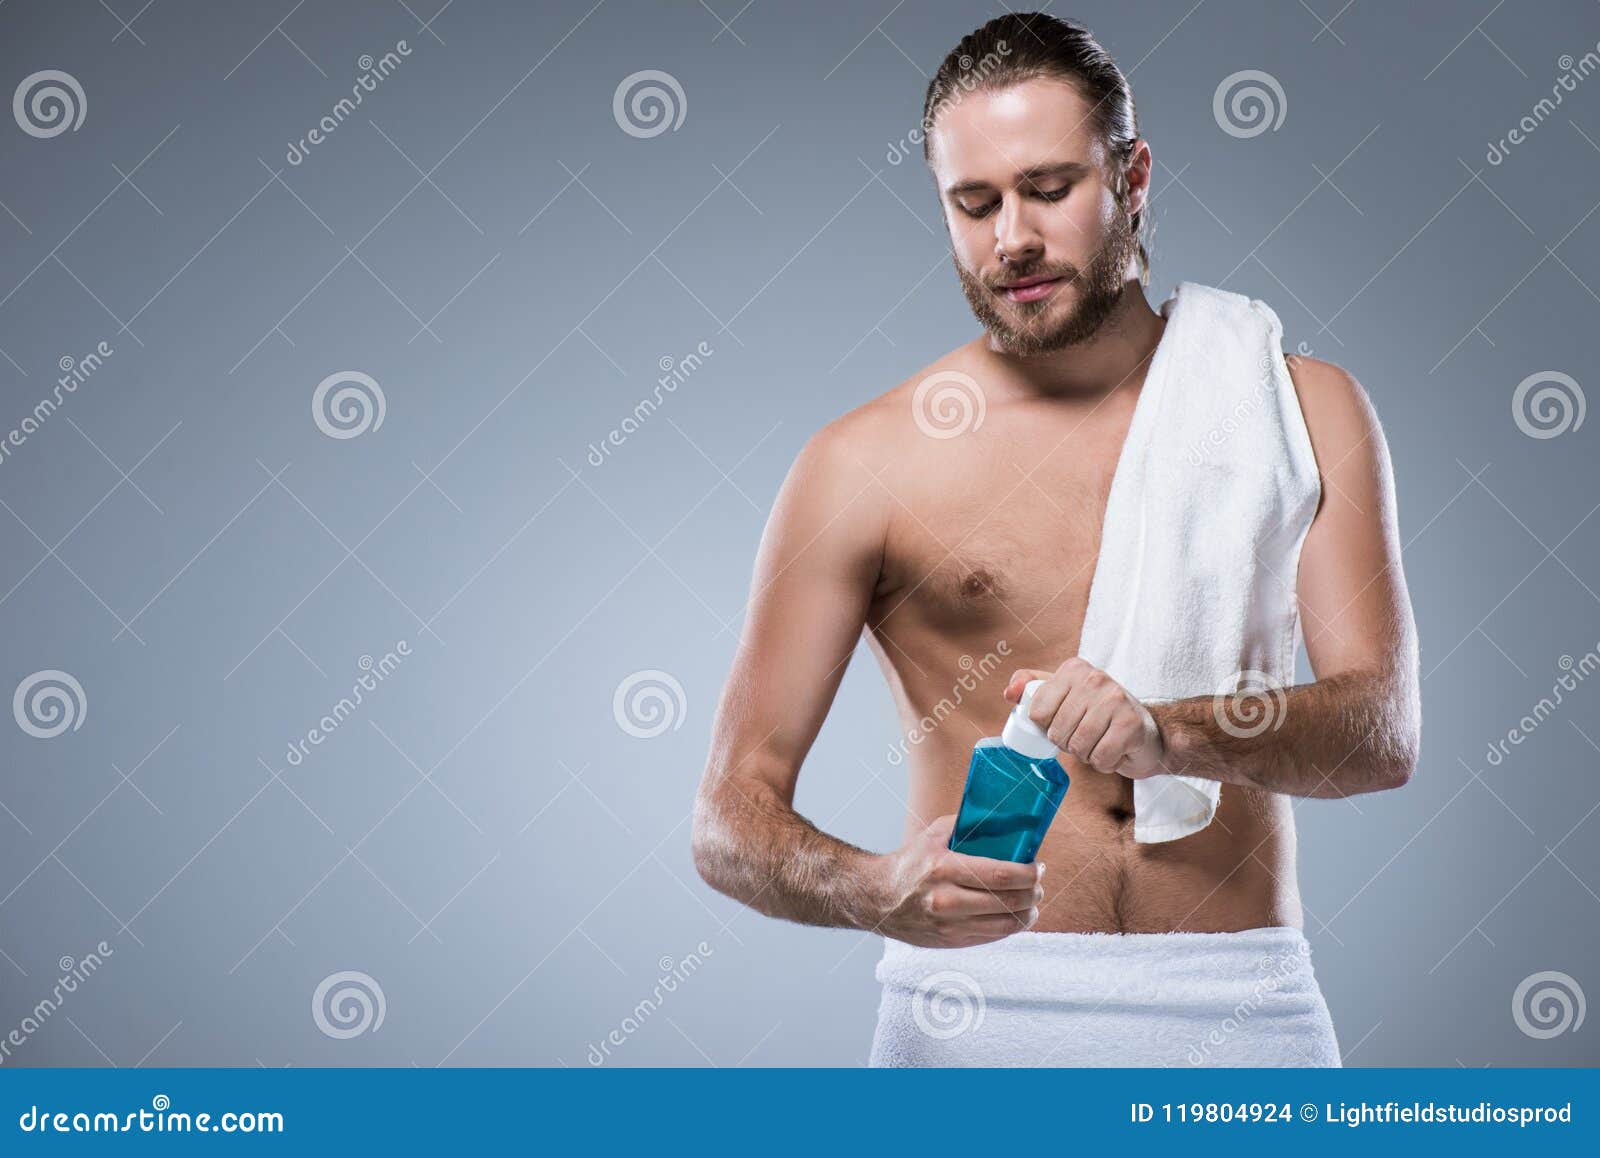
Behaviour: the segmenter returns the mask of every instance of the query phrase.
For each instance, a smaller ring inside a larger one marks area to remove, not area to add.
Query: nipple
[[[978,598],[994,592],[995,581],[988,571],[981,567],[965,575],[961,584],[961,590],[963,595],[970,598]]]

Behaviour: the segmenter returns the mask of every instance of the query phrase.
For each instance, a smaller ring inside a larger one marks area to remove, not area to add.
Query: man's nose
[[[1041,255],[1044,247],[1042,236],[1032,222],[1019,199],[1004,199],[995,216],[995,255],[1013,266],[1023,264]]]

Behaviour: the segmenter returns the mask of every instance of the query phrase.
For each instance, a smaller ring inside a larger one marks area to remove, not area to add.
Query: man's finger
[[[1128,762],[1131,731],[1125,724],[1114,722],[1107,729],[1091,752],[1088,762],[1093,766],[1102,768],[1109,773],[1119,773],[1122,765]]]
[[[1082,720],[1068,738],[1067,750],[1076,757],[1092,767],[1100,767],[1092,762],[1091,757],[1096,747],[1109,729],[1113,714],[1111,708],[1100,705],[1085,714]]]
[[[1057,708],[1053,719],[1046,724],[1047,733],[1060,750],[1067,751],[1069,742],[1093,706],[1087,686],[1082,683],[1069,687],[1061,705]]]
[[[1037,722],[1042,716],[1043,722],[1040,726],[1048,732],[1064,704],[1070,701],[1074,685],[1072,678],[1068,673],[1051,673],[1047,682],[1036,691],[1032,704],[1031,717]]]
[[[1013,703],[1019,702],[1024,686],[1033,679],[1048,679],[1053,673],[1035,669],[1021,669],[1013,673],[1004,692],[1005,699]]]
[[[965,887],[997,892],[1029,887],[1036,884],[1042,872],[1042,865],[1026,864],[967,854],[952,851],[949,855],[947,879]]]
[[[976,916],[1009,913],[1027,914],[1028,910],[1042,903],[1041,888],[1037,885],[1022,889],[994,891],[956,887],[952,890],[949,908],[945,911],[946,915],[959,916]]]

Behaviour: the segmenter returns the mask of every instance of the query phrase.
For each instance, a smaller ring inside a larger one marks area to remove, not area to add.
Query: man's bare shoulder
[[[1377,412],[1363,386],[1350,372],[1335,363],[1299,354],[1288,354],[1286,360],[1316,457],[1324,473],[1335,468],[1349,456],[1373,463],[1385,458],[1386,445]]]
[[[1318,467],[1323,492],[1318,514],[1319,521],[1329,514],[1331,501],[1340,513],[1337,523],[1344,527],[1351,518],[1359,522],[1393,523],[1395,511],[1393,467],[1381,423],[1366,390],[1349,371],[1329,361],[1293,354],[1286,358]]]
[[[970,344],[953,349],[888,389],[831,420],[810,438],[805,452],[823,463],[832,463],[840,470],[851,464],[877,473],[902,460],[917,446],[919,390],[924,383],[949,374],[949,383],[959,390],[960,374],[970,378],[974,367]],[[922,410],[928,410],[929,400],[920,400]]]
[[[882,564],[884,546],[907,472],[917,473],[920,453],[937,442],[920,436],[914,412],[919,384],[942,371],[957,370],[964,363],[955,350],[889,389],[834,418],[812,434],[798,452],[774,504],[770,522],[775,543],[791,545],[810,560],[846,558],[862,582],[875,579]],[[787,561],[782,568],[794,570]]]

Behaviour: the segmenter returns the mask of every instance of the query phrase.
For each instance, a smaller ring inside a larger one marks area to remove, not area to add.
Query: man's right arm
[[[742,635],[717,713],[709,759],[696,801],[693,844],[697,869],[711,886],[769,915],[815,925],[870,928],[882,917],[888,897],[881,858],[820,831],[792,808],[799,769],[822,724],[862,630],[882,560],[884,495],[868,468],[858,463],[835,425],[814,436],[799,453],[779,492],[760,543]]]
[[[887,493],[836,423],[811,439],[796,459],[776,499],[759,548],[744,629],[715,720],[710,755],[694,806],[693,849],[697,869],[710,886],[767,914],[799,923],[870,930],[922,945],[960,945],[997,939],[1031,923],[1039,895],[1037,867],[968,856],[946,848],[954,817],[941,817],[894,854],[873,854],[823,832],[792,808],[799,771],[829,709],[860,635],[881,570],[889,504]]]

